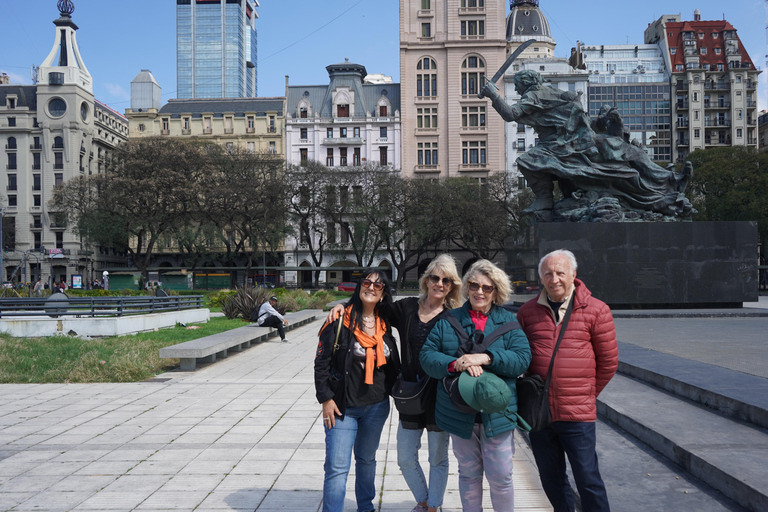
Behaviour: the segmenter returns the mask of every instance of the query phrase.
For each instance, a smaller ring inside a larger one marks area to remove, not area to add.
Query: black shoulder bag
[[[536,374],[518,377],[516,383],[518,406],[518,415],[528,425],[530,433],[545,429],[552,421],[552,417],[548,399],[549,388],[556,354],[566,330],[575,298],[572,296],[564,316],[560,333],[553,352],[546,381]]]
[[[434,379],[428,376],[421,378],[417,377],[416,382],[404,380],[402,370],[398,375],[394,385],[391,391],[395,406],[400,414],[411,416],[417,416],[426,412],[434,406],[436,387]],[[408,349],[403,351],[404,366],[410,364],[411,358],[411,350]]]
[[[457,358],[465,354],[483,353],[497,340],[505,334],[515,329],[520,329],[521,327],[517,321],[506,322],[498,327],[486,337],[482,331],[475,330],[471,336],[465,332],[464,328],[456,317],[447,313],[443,318],[450,323],[459,339],[461,344],[457,352]],[[444,388],[449,396],[454,407],[459,411],[465,413],[477,413],[478,411],[466,404],[458,389],[458,382],[460,373],[445,376],[442,381]]]

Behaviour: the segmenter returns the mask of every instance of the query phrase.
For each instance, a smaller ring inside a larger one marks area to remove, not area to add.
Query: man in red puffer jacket
[[[553,422],[548,428],[530,434],[531,447],[539,470],[541,482],[555,512],[573,512],[576,506],[566,472],[565,455],[568,456],[584,512],[610,511],[605,487],[598,466],[595,429],[596,411],[596,398],[615,374],[618,364],[618,350],[614,324],[610,308],[603,302],[593,297],[582,281],[576,279],[577,262],[572,252],[565,250],[558,250],[545,255],[539,263],[539,275],[544,287],[538,298],[530,300],[520,308],[517,318],[529,340],[532,356],[529,372],[546,379],[553,352],[569,302],[573,300],[573,310],[555,358],[549,393],[549,402]]]

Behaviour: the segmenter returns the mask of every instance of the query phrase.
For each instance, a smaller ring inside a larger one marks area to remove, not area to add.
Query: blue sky
[[[399,81],[399,3],[395,0],[260,0],[258,29],[258,52],[259,96],[280,96],[284,94],[285,75],[289,75],[291,85],[326,84],[327,78],[326,65],[343,61],[345,57],[366,67],[369,73],[384,73]],[[163,102],[176,97],[175,26],[175,0],[73,0],[75,7],[73,18],[80,29],[77,35],[81,53],[93,78],[95,97],[121,113],[130,105],[130,81],[143,69],[150,69],[162,88]],[[639,2],[608,0],[540,0],[540,6],[548,18],[557,45],[556,56],[567,57],[578,39],[590,45],[642,43],[644,28],[662,14],[682,14],[682,20],[693,20],[693,10],[699,8],[703,19],[727,19],[736,29],[751,58],[760,69],[765,69],[766,41],[766,13],[764,0],[646,0]],[[54,36],[53,20],[59,16],[55,0],[0,0],[3,15],[0,24],[0,71],[11,75],[13,83],[31,84],[29,69],[32,64],[40,65],[51,50]],[[767,76],[760,75],[759,109],[768,109]]]

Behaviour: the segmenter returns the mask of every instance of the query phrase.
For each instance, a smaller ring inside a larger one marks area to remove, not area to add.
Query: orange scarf
[[[353,329],[353,334],[362,347],[366,349],[365,370],[365,384],[373,385],[373,376],[374,366],[379,367],[386,364],[386,359],[383,348],[384,344],[384,335],[386,331],[386,324],[380,317],[376,317],[376,330],[373,336],[366,333],[357,326]],[[351,306],[345,310],[344,321],[344,326],[351,330],[350,321]]]

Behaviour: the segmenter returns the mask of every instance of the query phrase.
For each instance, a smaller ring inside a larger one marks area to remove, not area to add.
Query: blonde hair
[[[466,300],[469,295],[468,283],[478,274],[482,274],[492,281],[495,288],[495,292],[493,303],[498,306],[502,306],[509,298],[511,294],[511,286],[509,278],[507,274],[497,266],[488,260],[481,259],[475,262],[463,277],[463,295]]]
[[[460,298],[462,289],[462,282],[459,276],[454,258],[448,254],[440,254],[432,260],[419,280],[420,295],[418,300],[419,304],[423,304],[427,301],[429,276],[435,272],[440,272],[450,279],[453,283],[452,287],[446,295],[445,300],[445,305],[447,309],[453,309],[457,307],[461,304]]]

